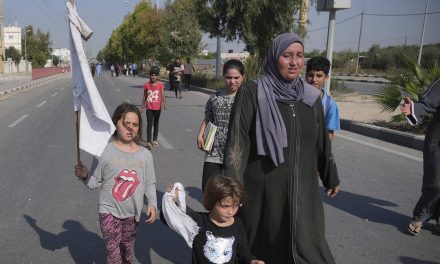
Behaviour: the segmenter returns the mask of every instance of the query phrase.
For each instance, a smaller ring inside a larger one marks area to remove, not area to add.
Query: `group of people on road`
[[[243,83],[245,77],[243,64],[236,59],[224,63],[223,74],[226,89],[211,96],[205,106],[205,114],[197,135],[197,147],[203,151],[207,140],[207,129],[210,124],[217,126],[212,147],[205,155],[201,184],[203,195],[203,204],[207,212],[186,212],[184,185],[177,182],[168,187],[162,201],[161,219],[167,225],[181,235],[192,249],[192,263],[335,263],[325,236],[325,220],[319,185],[320,179],[329,197],[335,197],[339,190],[340,181],[331,148],[334,131],[339,129],[339,111],[334,100],[325,90],[325,82],[328,77],[330,62],[322,57],[311,58],[307,64],[305,79],[299,77],[304,64],[304,41],[294,33],[286,33],[278,36],[273,40],[259,78]],[[94,158],[91,171],[81,162],[75,166],[75,175],[90,188],[99,188],[99,219],[107,254],[107,263],[131,263],[136,232],[145,198],[147,205],[147,223],[154,223],[157,214],[156,181],[152,154],[142,146],[142,122],[141,113],[146,109],[147,121],[147,149],[158,145],[158,126],[161,109],[166,109],[165,85],[158,80],[159,68],[155,66],[150,70],[150,81],[145,84],[141,109],[126,102],[118,106],[112,118],[117,130],[100,158]],[[415,234],[420,230],[422,222],[439,216],[439,170],[439,108],[440,88],[438,80],[420,103],[414,103],[408,99],[402,107],[402,112],[417,123],[419,113],[436,113],[428,132],[425,148],[425,169],[423,194],[415,210],[410,228]],[[170,84],[177,98],[181,98],[180,82],[185,73],[185,68],[177,57],[168,67]]]
[[[121,75],[121,74],[124,76],[130,76],[134,77],[136,76],[138,71],[137,64],[135,63],[130,63],[121,65],[116,63],[117,64],[111,64],[110,67],[111,76],[113,77],[117,77]]]

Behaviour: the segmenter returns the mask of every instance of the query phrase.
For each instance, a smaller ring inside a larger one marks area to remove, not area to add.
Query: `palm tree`
[[[419,101],[425,93],[428,88],[440,77],[440,66],[437,59],[433,64],[421,67],[412,59],[405,55],[404,55],[407,64],[410,68],[411,72],[395,76],[386,77],[390,82],[382,86],[380,92],[375,96],[375,100],[381,107],[383,111],[387,111],[394,112],[399,105],[400,105],[403,98],[409,96],[414,101]],[[398,123],[405,120],[404,116],[399,114],[391,117],[391,122]]]

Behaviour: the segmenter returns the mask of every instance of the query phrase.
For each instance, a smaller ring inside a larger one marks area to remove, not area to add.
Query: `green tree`
[[[58,65],[60,62],[60,57],[55,55],[53,57],[53,63],[55,66],[59,66]]]
[[[9,58],[13,59],[11,60],[14,61],[16,62],[14,63],[18,63],[20,61],[21,57],[20,51],[16,49],[17,48],[10,46],[12,47],[8,47],[10,48],[5,49],[5,53],[6,59]]]
[[[139,3],[135,8],[134,12],[126,17],[120,26],[112,32],[112,34],[105,46],[99,53],[98,60],[104,60],[108,63],[133,62],[139,62],[145,59],[150,59],[165,64],[173,57],[177,56],[188,57],[195,57],[198,53],[202,34],[196,19],[189,19],[196,16],[195,9],[193,0],[178,0],[167,5],[165,9],[158,14],[149,1]]]
[[[171,4],[167,5],[161,14],[162,16],[162,23],[160,27],[160,44],[156,50],[157,55],[156,59],[162,64],[165,65],[172,58],[179,56],[183,58],[188,57],[196,57],[199,53],[201,49],[200,42],[201,42],[202,34],[199,24],[196,18],[197,14],[194,0],[176,0]]]
[[[244,42],[248,51],[252,53],[257,52],[262,60],[266,57],[266,54],[273,38],[281,33],[295,31],[298,27],[296,18],[300,7],[300,1],[294,0],[280,0],[276,1],[258,0],[236,0],[232,1],[216,0],[195,0],[197,7],[199,24],[205,32],[209,32],[211,37],[224,37],[228,41],[234,40],[238,38]]]
[[[27,56],[28,60],[32,62],[32,66],[35,68],[44,66],[46,62],[51,56],[49,49],[51,43],[50,40],[50,36],[49,32],[44,33],[39,28],[35,33],[31,25],[25,27],[26,40],[27,48]],[[24,44],[24,38],[21,42]],[[23,46],[23,51],[25,47]]]
[[[419,101],[426,91],[440,76],[440,66],[437,59],[432,65],[422,67],[418,66],[414,59],[404,55],[408,66],[411,70],[411,72],[402,74],[395,76],[390,76],[386,78],[390,81],[390,83],[383,85],[378,93],[375,97],[376,102],[380,105],[383,111],[387,111],[394,112],[400,104],[403,97],[409,96],[413,101]],[[394,115],[391,120],[393,122],[400,122],[404,120],[403,115]]]
[[[304,55],[306,58],[310,58],[318,56],[324,56],[325,58],[325,51],[321,51],[323,52],[319,51],[321,50],[315,49],[310,52],[305,52],[305,55]]]

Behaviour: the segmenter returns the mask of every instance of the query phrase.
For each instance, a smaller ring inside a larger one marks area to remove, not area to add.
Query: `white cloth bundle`
[[[162,200],[162,209],[163,215],[169,227],[175,231],[179,234],[184,238],[188,245],[188,246],[192,248],[193,238],[198,234],[199,228],[197,224],[191,217],[186,214],[186,205],[185,196],[186,196],[184,188],[181,183],[175,182],[170,191],[165,193]],[[176,189],[178,192],[178,200],[174,203]]]

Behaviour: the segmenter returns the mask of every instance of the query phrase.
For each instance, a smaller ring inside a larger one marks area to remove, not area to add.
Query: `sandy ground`
[[[382,111],[380,107],[374,100],[373,96],[356,93],[346,93],[348,94],[334,95],[334,96],[340,111],[340,118],[365,123],[372,123],[376,121],[389,121],[392,115],[400,114],[400,110],[398,109],[394,112]]]

